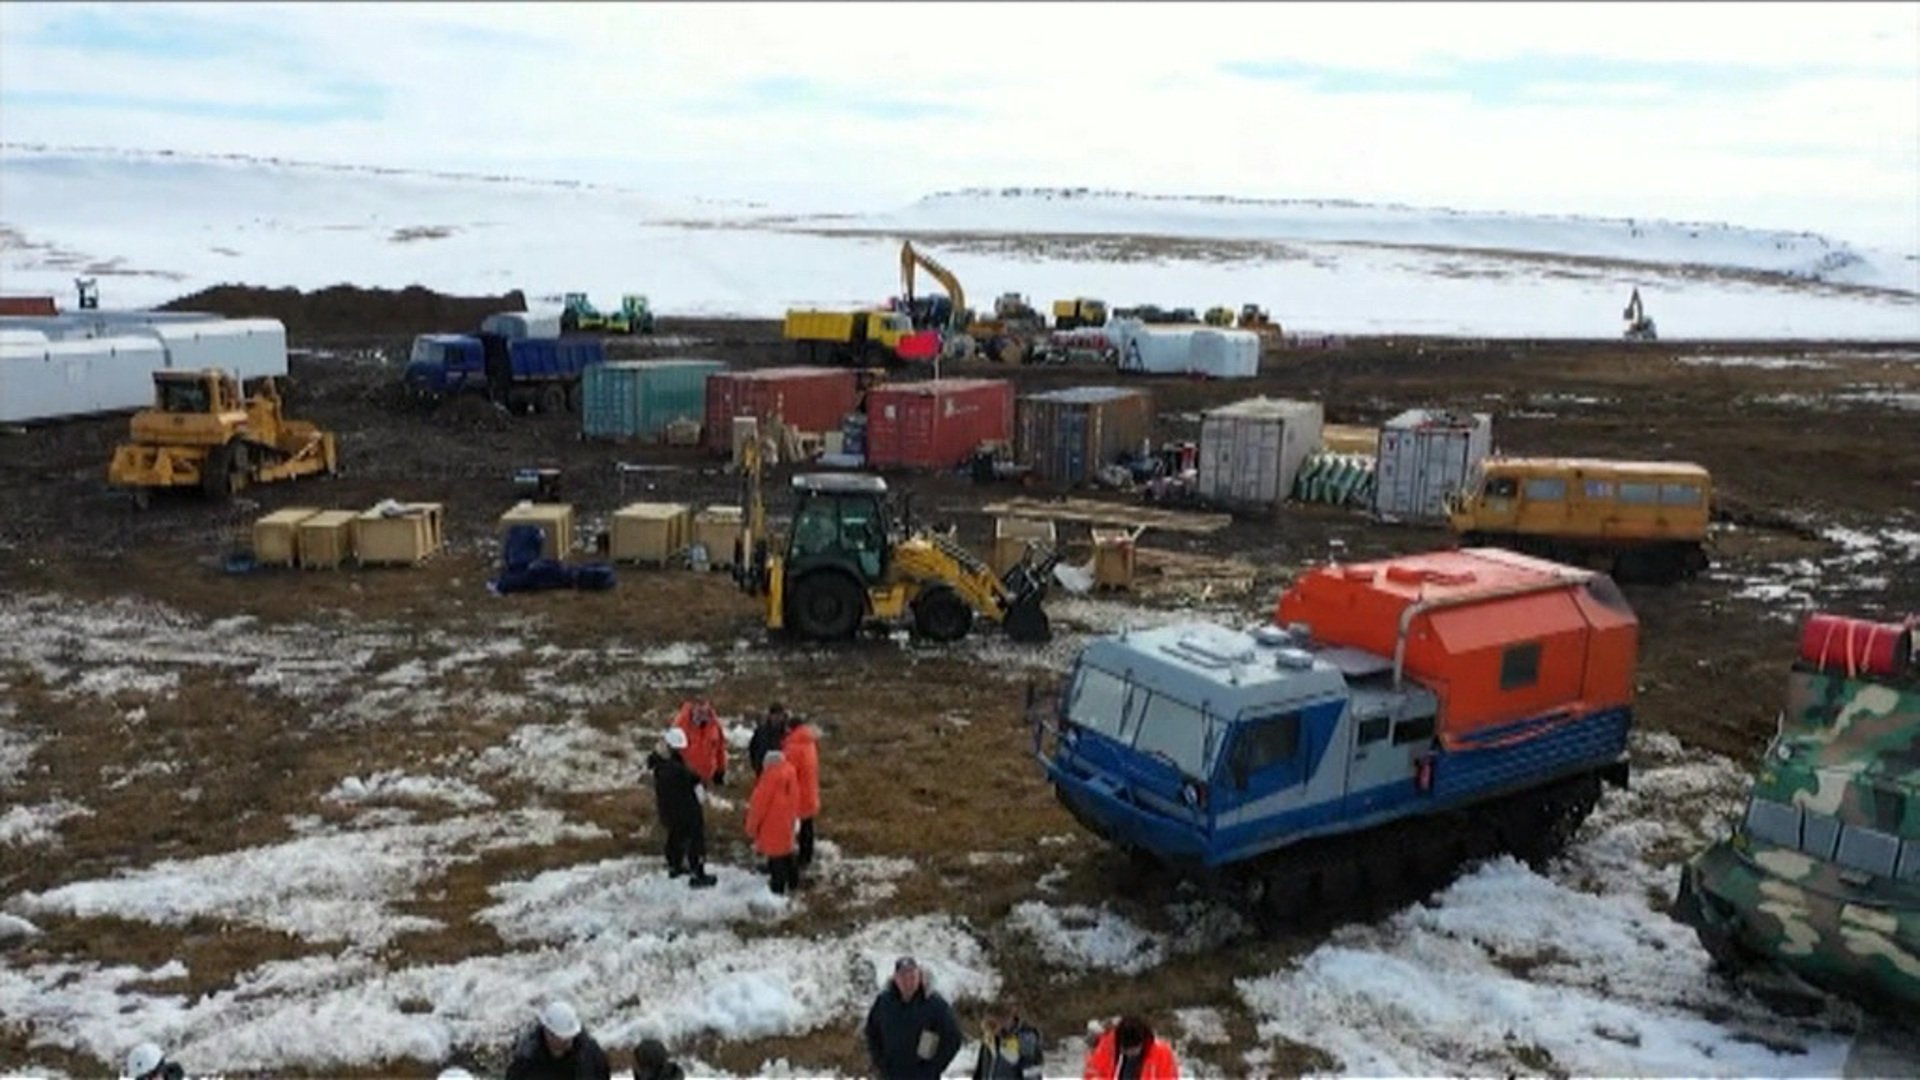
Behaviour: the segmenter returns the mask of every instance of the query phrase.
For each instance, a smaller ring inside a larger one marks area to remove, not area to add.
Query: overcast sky
[[[1920,4],[1117,4],[195,4],[0,3],[0,141],[227,153],[603,181],[675,197],[694,195],[877,209],[957,186],[1092,186],[1160,193],[1351,199],[1475,209],[1676,218],[1817,231],[1874,246],[1920,251]]]

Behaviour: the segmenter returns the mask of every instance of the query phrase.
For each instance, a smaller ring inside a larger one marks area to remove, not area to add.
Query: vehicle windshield
[[[1201,710],[1162,694],[1134,686],[1120,677],[1091,666],[1081,666],[1069,691],[1066,712],[1069,722],[1101,734],[1138,751],[1160,757],[1189,777],[1204,778],[1212,772],[1220,741],[1220,726]]]
[[[431,363],[440,360],[440,343],[418,338],[413,344],[410,357],[410,363]]]
[[[210,407],[205,384],[197,380],[165,380],[158,383],[158,404],[162,411],[177,413],[203,413],[209,411]]]

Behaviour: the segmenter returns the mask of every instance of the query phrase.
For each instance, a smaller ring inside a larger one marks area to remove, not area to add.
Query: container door
[[[1283,428],[1282,421],[1259,421],[1248,425],[1253,436],[1252,461],[1257,467],[1248,470],[1248,491],[1245,497],[1249,502],[1265,504],[1281,501],[1286,493],[1280,489],[1280,481]]]
[[[1224,463],[1230,456],[1231,421],[1225,417],[1209,416],[1204,418],[1198,456],[1198,482],[1200,494],[1206,498],[1219,498],[1226,494],[1228,475]]]
[[[1056,479],[1063,483],[1077,484],[1087,479],[1089,409],[1067,407],[1057,411],[1057,435],[1055,443],[1056,461]]]
[[[1374,812],[1406,799],[1413,786],[1410,779],[1414,774],[1417,759],[1428,751],[1434,731],[1434,717],[1428,716],[1392,722],[1387,715],[1355,716],[1349,727],[1352,747],[1347,768],[1345,810],[1348,816],[1355,817]]]
[[[1376,511],[1385,514],[1403,513],[1410,499],[1405,489],[1407,469],[1402,457],[1406,451],[1407,432],[1397,429],[1384,429],[1380,432],[1377,459],[1376,495]]]

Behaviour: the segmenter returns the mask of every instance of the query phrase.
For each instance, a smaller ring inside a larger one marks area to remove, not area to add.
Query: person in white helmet
[[[553,1000],[540,1010],[538,1021],[517,1041],[504,1080],[611,1080],[609,1060],[600,1046],[584,1029],[573,1007],[565,1001]]]
[[[706,872],[704,813],[698,794],[700,781],[687,756],[690,743],[687,732],[678,726],[665,729],[660,746],[647,757],[646,764],[653,776],[657,813],[665,832],[665,854],[671,878],[690,874],[689,885],[696,889],[711,888],[718,880]]]
[[[129,1080],[183,1080],[184,1069],[176,1063],[168,1061],[159,1046],[152,1042],[141,1042],[130,1051],[125,1062],[125,1072]]]

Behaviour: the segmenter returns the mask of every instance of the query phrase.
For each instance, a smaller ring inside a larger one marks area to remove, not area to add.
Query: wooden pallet
[[[1080,499],[1052,501],[1024,498],[1016,498],[987,505],[980,511],[987,514],[1103,524],[1201,534],[1210,534],[1232,523],[1231,515],[1182,512]]]

